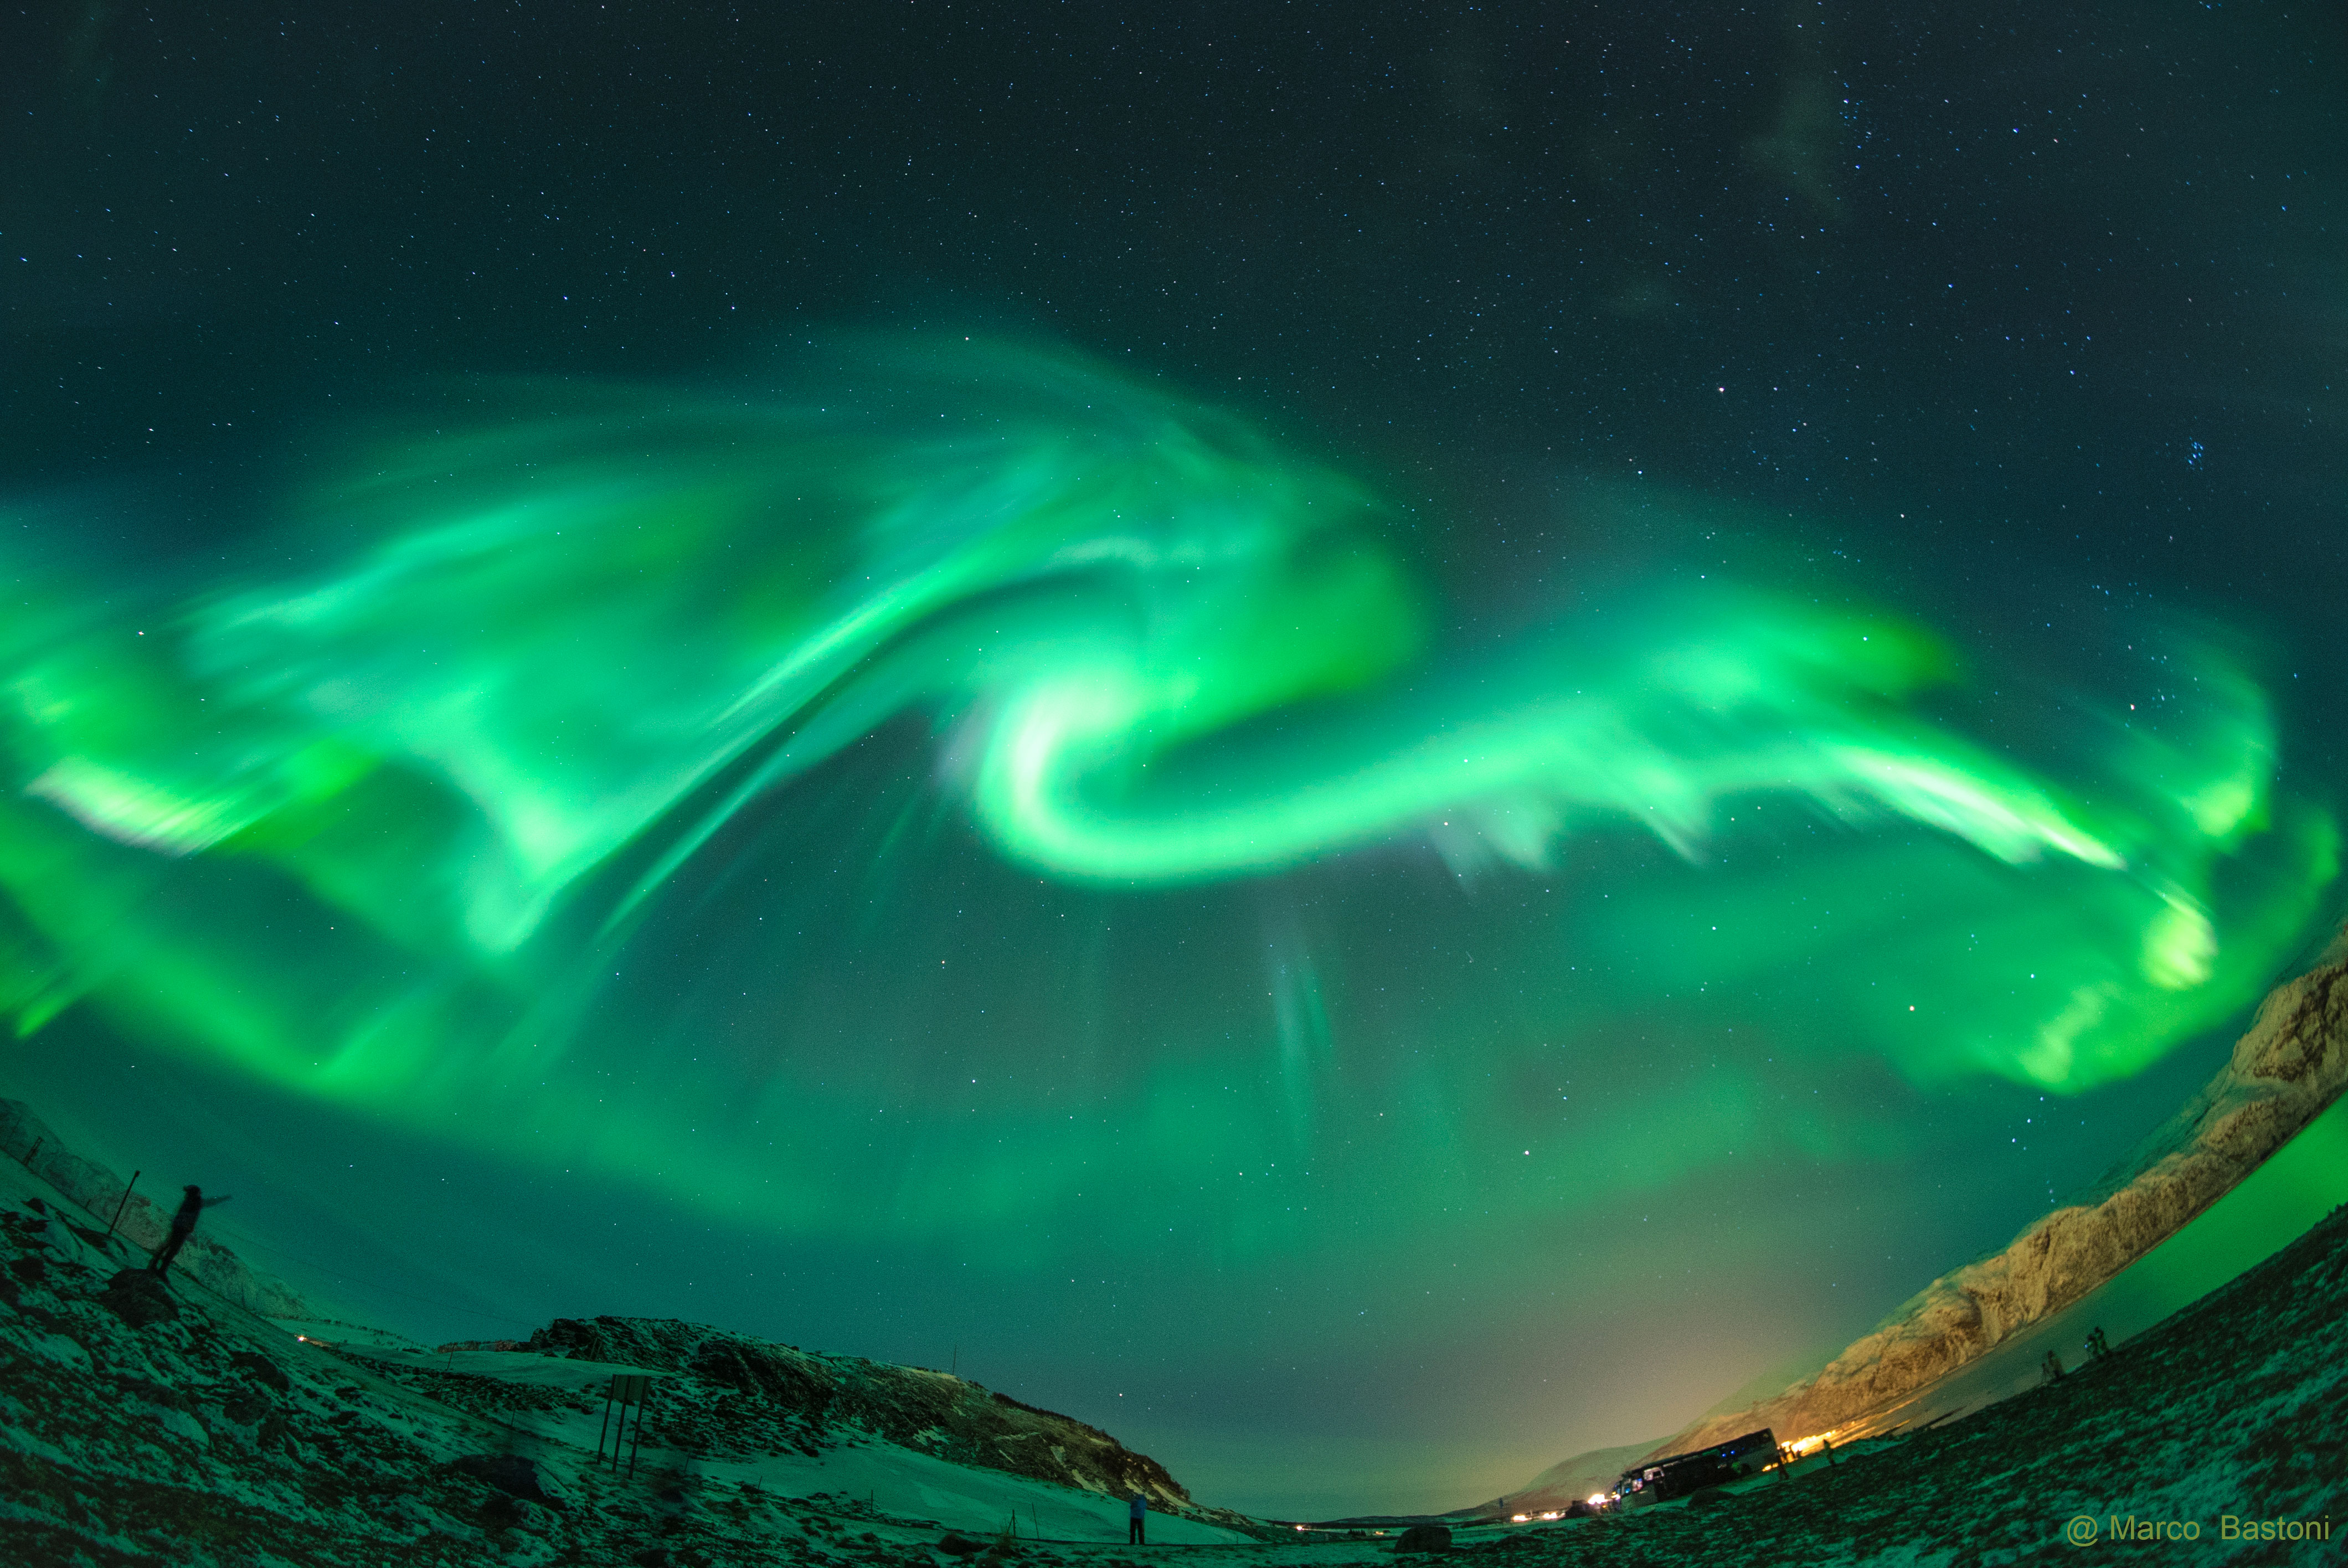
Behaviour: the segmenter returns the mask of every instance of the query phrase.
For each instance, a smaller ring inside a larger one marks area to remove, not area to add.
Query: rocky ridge
[[[1947,1424],[1805,1463],[1787,1477],[1756,1478],[1706,1500],[1674,1502],[1623,1516],[1533,1527],[1480,1542],[1459,1556],[1488,1559],[1498,1568],[1706,1568],[1829,1564],[1837,1568],[1972,1568],[2132,1560],[2236,1565],[2339,1563],[2348,1553],[2348,1517],[2337,1506],[2348,1472],[2348,1365],[2337,1353],[2340,1324],[2348,1307],[2348,1206],[2278,1254],[2082,1369]]]
[[[516,1347],[521,1351],[664,1373],[647,1414],[647,1440],[667,1450],[717,1458],[795,1449],[810,1456],[836,1443],[869,1437],[948,1460],[1119,1497],[1144,1491],[1156,1510],[1208,1518],[1245,1530],[1254,1526],[1239,1515],[1200,1509],[1157,1460],[1126,1449],[1106,1431],[942,1372],[814,1351],[676,1320],[604,1317],[557,1320]]]
[[[1681,1452],[1766,1426],[1787,1441],[1842,1429],[1907,1398],[2077,1300],[2157,1245],[2222,1196],[2333,1102],[2348,1081],[2348,933],[2343,931],[2316,968],[2271,992],[2225,1067],[2178,1112],[2078,1203],[2057,1209],[2031,1225],[2005,1248],[1938,1278],[1817,1374],[1767,1400],[1697,1422],[1653,1450]]]

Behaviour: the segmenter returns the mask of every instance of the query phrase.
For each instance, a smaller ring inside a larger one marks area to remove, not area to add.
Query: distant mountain
[[[1624,1470],[1659,1447],[1654,1440],[1588,1451],[1550,1466],[1519,1491],[1507,1495],[1502,1501],[1509,1512],[1535,1512],[1563,1509],[1572,1502],[1611,1489]]]

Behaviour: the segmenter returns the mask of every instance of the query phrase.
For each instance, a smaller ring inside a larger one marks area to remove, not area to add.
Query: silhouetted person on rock
[[[1148,1509],[1146,1494],[1137,1490],[1129,1502],[1128,1518],[1129,1522],[1128,1542],[1135,1544],[1145,1543],[1145,1526]]]
[[[206,1199],[198,1185],[189,1184],[183,1188],[183,1199],[173,1217],[166,1241],[155,1254],[150,1264],[151,1271],[160,1276],[167,1273],[170,1265],[194,1231],[202,1210],[228,1201],[229,1194]]]

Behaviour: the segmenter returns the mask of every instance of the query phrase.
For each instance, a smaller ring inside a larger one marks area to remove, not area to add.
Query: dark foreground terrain
[[[53,1565],[578,1563],[675,1568],[778,1563],[1127,1564],[1186,1556],[1244,1565],[1360,1563],[1393,1553],[1393,1537],[1283,1531],[1192,1504],[1163,1470],[1100,1432],[939,1374],[818,1356],[689,1326],[610,1319],[557,1325],[524,1345],[443,1350],[315,1342],[191,1284],[160,1294],[70,1205],[45,1198],[10,1164],[0,1197],[0,1563]],[[1679,1502],[1626,1517],[1461,1532],[1451,1554],[1516,1568],[1557,1565],[1981,1564],[2127,1560],[2291,1564],[2348,1562],[2348,1533],[2332,1531],[2348,1454],[2348,1210],[2339,1211],[2284,1252],[2089,1368],[1975,1415],[1695,1506]],[[655,1376],[654,1416],[633,1478],[594,1462],[603,1386],[632,1368]],[[1116,1540],[1117,1491],[1138,1484],[1158,1500],[1157,1545],[1129,1549]]]

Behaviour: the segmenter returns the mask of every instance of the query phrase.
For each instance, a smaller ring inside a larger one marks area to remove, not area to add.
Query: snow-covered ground
[[[677,1323],[607,1319],[550,1326],[541,1350],[430,1351],[345,1324],[303,1322],[296,1333],[189,1280],[159,1296],[128,1247],[14,1162],[0,1162],[0,1563],[118,1565],[575,1563],[702,1568],[783,1562],[944,1567],[953,1561],[1112,1568],[1196,1556],[1241,1568],[1367,1563],[1394,1553],[1393,1534],[1284,1532],[1189,1504],[1161,1470],[1098,1432],[938,1373],[828,1357]],[[1948,1422],[1741,1487],[1713,1505],[1669,1504],[1624,1517],[1460,1531],[1453,1554],[1509,1560],[1505,1567],[1968,1564],[2084,1561],[2074,1532],[2092,1532],[2092,1553],[2144,1553],[2180,1561],[2299,1564],[2348,1561],[2331,1513],[2348,1470],[2348,1360],[2338,1352],[2348,1309],[2348,1208],[2271,1259],[2074,1375]],[[634,1475],[596,1460],[609,1378],[664,1364]],[[1149,1546],[1128,1547],[1113,1477],[1134,1477],[1191,1514],[1155,1513]],[[577,1354],[594,1345],[630,1351],[634,1360]]]
[[[665,1451],[655,1444],[634,1451],[638,1471],[681,1466],[706,1481],[736,1487],[747,1482],[777,1497],[859,1500],[879,1515],[926,1521],[992,1539],[1015,1522],[1017,1534],[1075,1542],[1124,1542],[1127,1537],[1126,1503],[1116,1498],[996,1471],[973,1468],[868,1437],[851,1436],[812,1455],[794,1450],[727,1460]],[[606,1436],[606,1390],[613,1376],[639,1372],[638,1367],[520,1352],[475,1351],[387,1351],[353,1348],[364,1363],[383,1367],[406,1367],[428,1375],[483,1378],[524,1388],[564,1390],[577,1401],[511,1409],[504,1418],[515,1427],[583,1454],[617,1448],[618,1438]],[[1254,1539],[1235,1530],[1159,1512],[1149,1518],[1149,1532],[1160,1544],[1231,1544]]]
[[[808,1421],[687,1372],[656,1373],[649,1435],[629,1467],[599,1460],[609,1379],[642,1366],[510,1350],[437,1352],[348,1322],[270,1320],[176,1274],[167,1293],[149,1285],[141,1250],[112,1237],[48,1183],[9,1161],[0,1167],[0,1563],[107,1564],[582,1563],[705,1564],[860,1560],[936,1565],[956,1560],[937,1548],[955,1532],[1005,1556],[1043,1561],[1060,1552],[1124,1563],[1174,1551],[1259,1546],[1218,1511],[1152,1512],[1149,1547],[1128,1548],[1122,1497],[891,1443],[864,1429],[863,1407],[834,1389],[836,1419]],[[972,1434],[1056,1438],[1086,1475],[1125,1468],[1174,1509],[1189,1506],[1159,1469],[1091,1430],[944,1376],[773,1348],[805,1363],[873,1380],[883,1397],[938,1385],[953,1430],[920,1435],[948,1452],[969,1450]],[[746,1340],[657,1323],[675,1341],[716,1344],[738,1366]],[[765,1452],[729,1438],[790,1437]]]

